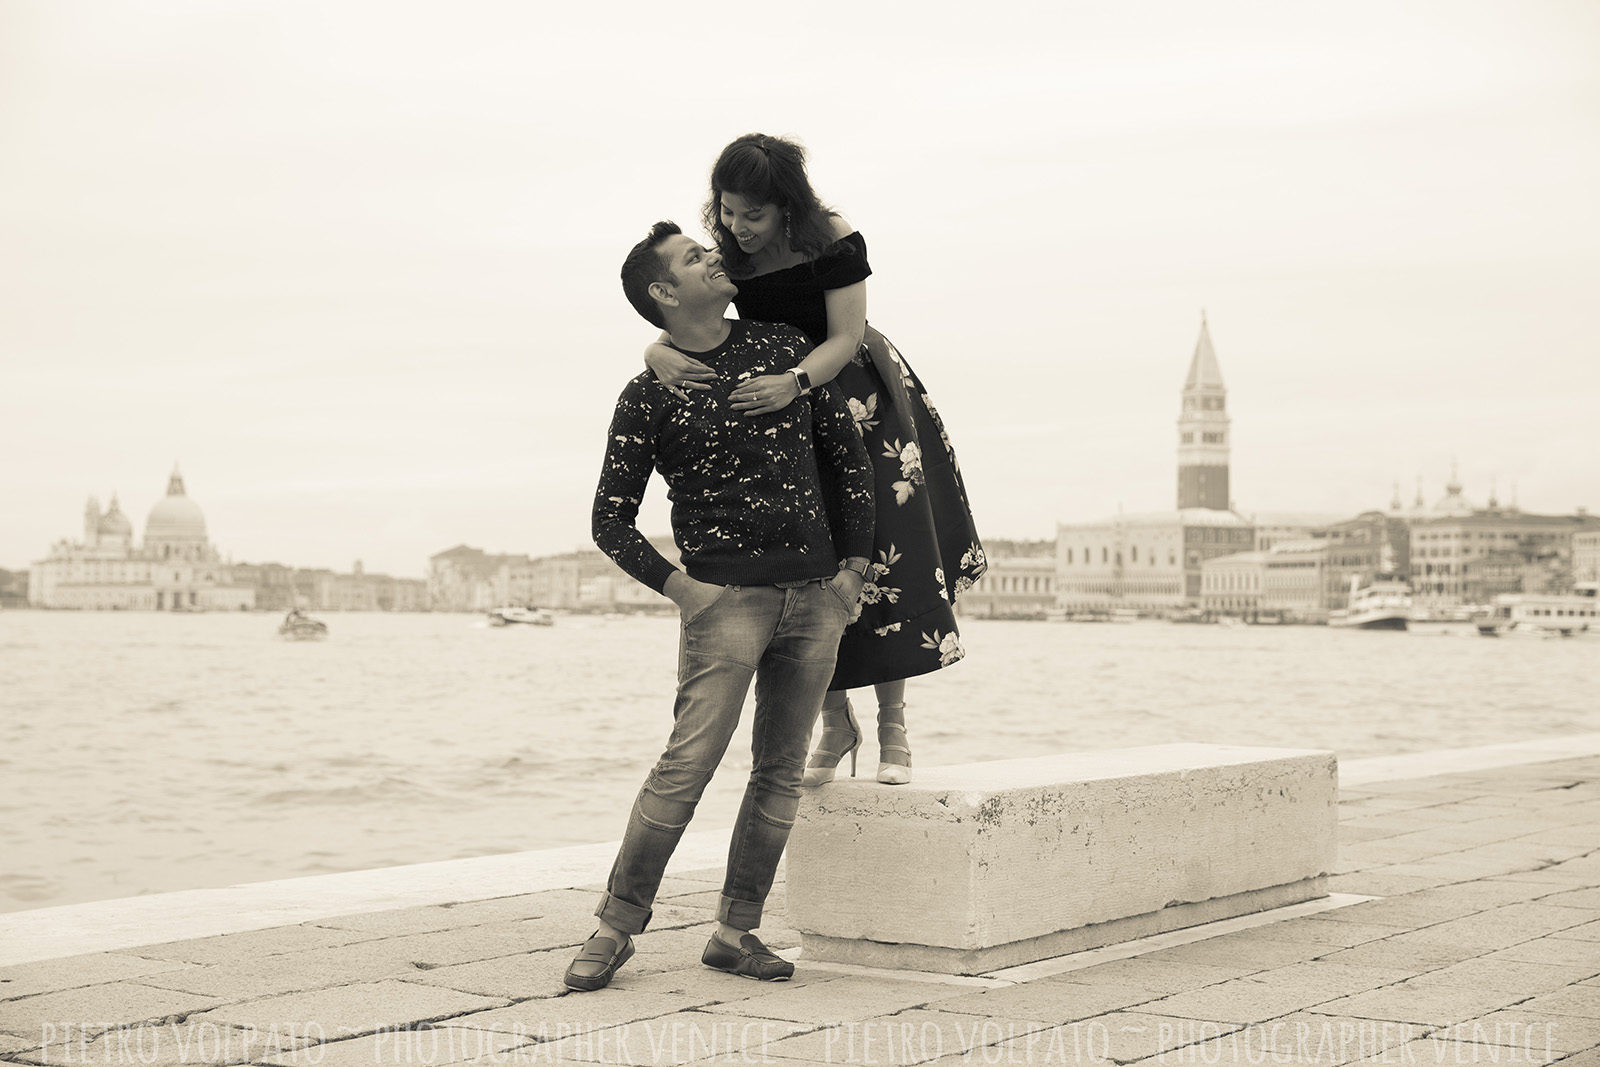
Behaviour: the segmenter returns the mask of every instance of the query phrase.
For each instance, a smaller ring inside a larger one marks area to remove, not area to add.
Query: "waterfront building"
[[[1323,538],[1295,541],[1278,541],[1267,551],[1262,583],[1260,608],[1263,613],[1275,615],[1287,621],[1303,622],[1324,621],[1327,615],[1327,601],[1324,574],[1329,543]]]
[[[956,605],[957,614],[969,617],[1026,619],[1043,617],[1047,611],[1056,606],[1056,545],[1050,540],[1026,541],[993,540],[985,539],[984,550],[988,568],[984,575],[959,595]]]
[[[175,466],[165,494],[148,512],[142,543],[136,547],[132,523],[122,511],[115,493],[103,513],[97,500],[90,497],[85,509],[82,541],[63,540],[52,546],[47,557],[34,563],[30,571],[29,602],[37,607],[97,610],[144,610],[173,611],[238,610],[254,607],[255,587],[235,581],[231,568],[210,543],[203,511],[186,493],[183,477]]]
[[[1487,603],[1495,591],[1503,591],[1507,582],[1569,586],[1574,577],[1574,536],[1600,529],[1600,519],[1581,512],[1570,516],[1541,515],[1496,508],[1455,516],[1422,519],[1411,523],[1411,576],[1414,600],[1430,608],[1443,609]]]
[[[1363,587],[1382,575],[1406,580],[1412,571],[1411,529],[1405,520],[1392,514],[1373,510],[1325,528],[1322,539],[1326,544],[1322,570],[1324,593],[1323,609],[1332,611],[1347,608],[1352,581]]]
[[[256,592],[255,605],[259,610],[284,611],[295,607],[316,611],[356,611],[423,612],[429,610],[426,582],[419,579],[396,578],[383,574],[366,573],[360,561],[356,561],[350,574],[341,574],[325,568],[296,568],[277,563],[233,565],[235,581],[253,585]]]
[[[1572,575],[1575,583],[1592,582],[1600,581],[1600,530],[1589,529],[1574,533],[1572,541]]]
[[[1260,612],[1267,553],[1259,551],[1249,551],[1211,559],[1204,562],[1201,568],[1201,608],[1210,615],[1228,615],[1254,618]]]
[[[1298,542],[1320,538],[1325,530],[1343,518],[1340,514],[1320,512],[1251,512],[1249,518],[1255,530],[1254,550],[1266,551],[1283,542]]]
[[[28,592],[29,576],[27,571],[10,571],[0,567],[0,610],[11,608],[25,608],[28,604]]]
[[[490,554],[463,544],[430,557],[427,586],[428,599],[434,611],[485,611],[507,604],[551,609],[607,611],[670,607],[672,601],[628,577],[610,558],[596,548],[540,557]],[[677,562],[680,553],[670,536],[657,536],[648,540],[669,561]]]
[[[1120,515],[1095,522],[1058,524],[1056,551],[1057,606],[1069,611],[1095,611],[1121,608],[1155,612],[1173,611],[1201,604],[1202,566],[1207,560],[1253,550],[1256,536],[1252,523],[1231,509],[1229,474],[1230,441],[1225,388],[1205,317],[1182,390],[1177,447],[1177,511]]]

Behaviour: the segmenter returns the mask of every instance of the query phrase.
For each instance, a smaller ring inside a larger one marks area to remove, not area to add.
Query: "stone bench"
[[[912,784],[895,787],[845,778],[806,794],[789,842],[786,878],[789,923],[802,933],[803,959],[962,974],[976,974],[1323,896],[1336,854],[1337,763],[1331,751],[1192,744],[1171,744],[919,769]]]

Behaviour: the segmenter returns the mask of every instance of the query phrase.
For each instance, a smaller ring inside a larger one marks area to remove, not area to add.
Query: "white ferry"
[[[1409,584],[1397,579],[1378,577],[1362,588],[1358,576],[1352,576],[1348,608],[1331,611],[1327,625],[1334,627],[1380,630],[1407,630],[1412,608]]]
[[[519,624],[523,625],[554,626],[555,616],[547,610],[512,606],[505,606],[488,611],[488,618],[491,625],[501,627]]]
[[[1503,594],[1496,597],[1489,616],[1478,619],[1477,626],[1480,635],[1491,637],[1510,635],[1549,637],[1600,636],[1600,583],[1588,582],[1577,585],[1571,595]]]

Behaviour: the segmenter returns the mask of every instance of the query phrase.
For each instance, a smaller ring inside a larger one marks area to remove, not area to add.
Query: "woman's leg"
[[[825,695],[821,709],[822,733],[817,745],[810,755],[802,781],[802,787],[813,788],[832,781],[836,775],[839,762],[846,755],[851,756],[851,777],[855,776],[856,756],[862,735],[850,707],[847,690],[829,690]]]
[[[905,679],[881,683],[874,686],[878,704],[878,734],[880,761],[877,777],[880,782],[887,784],[905,784],[911,781],[911,753],[905,724],[904,709]]]

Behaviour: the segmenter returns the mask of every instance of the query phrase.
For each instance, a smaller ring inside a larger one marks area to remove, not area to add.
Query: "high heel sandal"
[[[861,730],[847,698],[844,707],[844,724],[840,724],[834,714],[825,708],[823,712],[823,731],[816,748],[810,755],[801,783],[802,787],[812,788],[834,781],[839,763],[845,755],[850,755],[850,772],[853,779],[856,775],[857,755],[861,741]]]
[[[880,783],[897,785],[910,783],[911,779],[911,753],[904,720],[905,702],[878,705],[878,738],[880,757],[877,779]],[[895,757],[903,754],[903,761]]]

